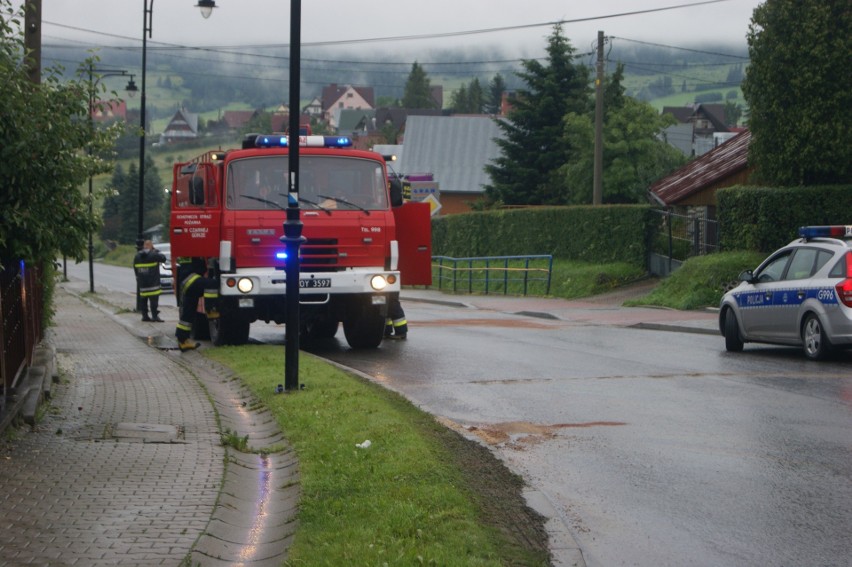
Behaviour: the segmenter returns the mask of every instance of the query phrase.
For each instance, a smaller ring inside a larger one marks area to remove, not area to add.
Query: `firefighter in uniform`
[[[386,338],[397,339],[407,339],[408,326],[404,311],[401,305],[398,292],[388,294],[388,311],[384,335]],[[395,175],[389,179],[389,187],[392,203],[402,203],[404,198],[402,184],[397,175]]]
[[[164,255],[155,249],[151,240],[145,240],[142,249],[138,251],[134,258],[134,270],[137,282],[138,293],[137,300],[137,308],[142,314],[142,321],[164,322],[159,316],[158,301],[162,292],[160,280],[160,263],[167,261]],[[150,306],[150,317],[149,314],[149,304]]]
[[[181,352],[198,348],[201,344],[191,340],[192,325],[196,317],[199,299],[205,297],[205,308],[208,319],[218,318],[219,314],[217,310],[218,288],[215,280],[204,276],[207,270],[205,263],[202,258],[193,258],[190,263],[183,262],[179,270],[180,286],[178,290],[180,295],[180,314],[175,333],[179,348]]]

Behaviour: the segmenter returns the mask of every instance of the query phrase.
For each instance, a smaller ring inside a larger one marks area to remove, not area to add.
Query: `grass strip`
[[[659,306],[682,310],[699,309],[707,307],[718,307],[724,293],[739,283],[738,276],[743,270],[756,268],[766,255],[754,252],[732,251],[694,257],[685,261],[681,267],[666,278],[648,295],[626,301],[625,306]]]
[[[307,388],[294,394],[275,394],[276,385],[284,381],[284,349],[264,344],[206,350],[205,355],[231,368],[274,415],[299,458],[302,491],[298,531],[286,565],[548,565],[547,541],[541,518],[526,508],[522,500],[520,479],[508,471],[486,449],[448,429],[398,395],[378,385],[352,375],[302,352],[300,359],[300,382]],[[369,448],[355,447],[369,439]]]

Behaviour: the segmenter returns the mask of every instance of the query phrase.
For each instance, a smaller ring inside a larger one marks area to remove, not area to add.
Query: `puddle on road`
[[[627,422],[608,421],[550,424],[536,424],[529,422],[507,422],[475,426],[466,426],[446,418],[438,419],[446,426],[463,433],[474,435],[487,444],[492,446],[503,445],[518,450],[522,450],[527,446],[535,445],[556,437],[558,430],[572,428],[583,428],[617,426],[625,426]]]

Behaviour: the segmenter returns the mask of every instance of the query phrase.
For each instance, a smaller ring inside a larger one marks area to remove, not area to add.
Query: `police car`
[[[718,323],[728,351],[742,351],[744,343],[753,342],[801,346],[806,357],[813,360],[824,359],[834,348],[852,348],[852,226],[811,226],[799,228],[799,238],[772,254],[754,271],[749,270],[740,274],[741,283],[722,297]]]

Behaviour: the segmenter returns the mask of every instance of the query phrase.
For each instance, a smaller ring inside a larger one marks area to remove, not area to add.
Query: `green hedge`
[[[768,253],[787,244],[798,236],[798,227],[810,225],[852,224],[852,185],[833,185],[827,186],[793,187],[754,187],[738,186],[718,190],[717,195],[720,245],[723,250],[750,250]]]
[[[605,206],[551,207],[476,212],[440,217],[432,221],[433,255],[460,257],[548,254],[561,259],[599,263],[622,262],[645,266],[656,220],[648,205],[609,205]]]

